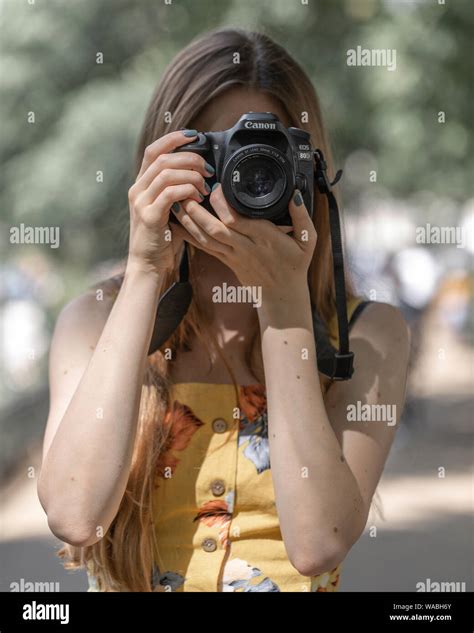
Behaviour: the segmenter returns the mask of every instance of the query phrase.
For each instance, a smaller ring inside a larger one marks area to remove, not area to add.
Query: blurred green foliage
[[[199,33],[220,26],[234,25],[263,30],[288,49],[309,73],[319,94],[340,165],[355,150],[366,150],[374,157],[379,185],[393,197],[405,198],[420,190],[462,201],[470,191],[474,162],[469,127],[473,99],[469,91],[474,5],[470,0],[447,0],[445,5],[435,0],[310,0],[306,6],[301,0],[172,0],[170,6],[161,0],[5,0],[1,10],[1,69],[0,99],[2,111],[1,141],[0,202],[4,236],[12,224],[60,225],[62,242],[58,251],[48,250],[48,256],[56,258],[66,276],[72,271],[79,276],[99,261],[121,257],[126,253],[127,191],[132,182],[132,168],[137,137],[150,96],[165,66],[180,49]],[[346,52],[355,47],[397,49],[397,69],[347,67]],[[365,192],[348,181],[345,194],[354,201]],[[446,123],[438,124],[438,111],[446,112]],[[96,171],[104,171],[104,183],[96,183]],[[103,52],[104,64],[96,64],[96,53]],[[34,112],[35,123],[28,122],[29,112]]]

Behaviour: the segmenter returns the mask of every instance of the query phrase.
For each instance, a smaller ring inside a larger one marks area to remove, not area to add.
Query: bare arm
[[[171,204],[191,198],[201,201],[208,190],[204,178],[207,174],[205,159],[191,152],[173,153],[175,148],[188,142],[195,133],[173,132],[159,139],[147,147],[140,172],[129,192],[130,210],[130,242],[127,267],[122,287],[114,304],[101,304],[90,294],[77,299],[62,312],[54,333],[50,359],[51,406],[44,440],[43,463],[38,485],[39,498],[47,514],[51,530],[61,539],[73,545],[83,546],[95,543],[106,533],[119,508],[129,475],[136,433],[143,375],[159,297],[163,288],[163,278],[176,267],[182,241],[177,224],[172,230],[168,222]]]
[[[38,485],[39,497],[48,517],[50,527],[57,537],[72,544],[85,545],[98,541],[97,530],[99,526],[106,532],[119,507],[128,478],[136,431],[143,373],[161,284],[158,277],[137,271],[127,273],[119,294],[107,318],[111,305],[101,306],[93,294],[80,297],[63,311],[56,326],[50,354],[50,379],[51,405],[44,442],[43,463]]]
[[[331,570],[341,562],[364,530],[373,495],[383,470],[403,408],[409,348],[408,330],[398,310],[388,305],[376,304],[369,306],[359,318],[351,334],[351,346],[355,353],[356,369],[350,381],[332,384],[324,402],[316,370],[316,356],[309,303],[304,293],[292,303],[292,313],[270,308],[261,314],[262,346],[266,377],[269,419],[269,443],[277,506],[283,538],[291,561],[303,575],[312,576]],[[380,411],[391,414],[379,420],[369,413],[367,417],[360,416],[361,406],[384,405]],[[309,359],[302,360],[301,349],[309,349]]]

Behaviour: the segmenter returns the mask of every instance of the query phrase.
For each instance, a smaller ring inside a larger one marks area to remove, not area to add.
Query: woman
[[[197,153],[173,151],[196,138],[196,130],[227,130],[247,111],[275,113],[286,126],[304,127],[311,133],[312,143],[330,157],[317,97],[307,76],[286,52],[264,35],[226,28],[206,35],[183,50],[165,72],[148,110],[138,148],[136,181],[130,189],[130,244],[124,274],[72,301],[60,314],[53,338],[50,362],[51,406],[45,437],[39,495],[53,533],[68,545],[61,552],[70,568],[86,563],[93,591],[332,591],[338,588],[341,562],[363,531],[397,425],[353,420],[348,414],[350,405],[394,404],[398,420],[403,405],[408,354],[408,330],[397,309],[373,302],[361,313],[350,333],[357,366],[351,381],[332,382],[318,375],[310,304],[315,304],[336,345],[334,294],[327,205],[322,195],[315,195],[314,225],[297,190],[289,206],[294,233],[266,221],[244,218],[228,205],[218,184],[211,194],[207,180],[214,171]],[[189,244],[193,303],[177,331],[155,355],[147,356],[159,298],[174,279],[184,240]],[[212,302],[213,288],[247,285],[262,289],[262,304]],[[349,318],[361,301],[348,291]],[[208,195],[216,216],[200,205]]]

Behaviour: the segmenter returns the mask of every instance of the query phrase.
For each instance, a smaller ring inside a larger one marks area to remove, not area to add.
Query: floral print
[[[255,465],[258,475],[270,468],[270,456],[268,438],[268,423],[266,407],[266,399],[263,385],[253,385],[246,387],[241,387],[240,394],[240,402],[241,414],[239,427],[238,444],[239,448],[244,446],[243,455]]]
[[[223,592],[280,592],[279,587],[271,580],[263,575],[262,571],[256,567],[248,564],[247,561],[237,558],[227,561],[224,569],[223,584]]]
[[[219,539],[223,548],[227,548],[230,525],[232,517],[234,493],[230,491],[224,500],[212,500],[207,502],[200,507],[193,521],[202,521],[206,526],[211,527],[215,526],[219,527]]]
[[[339,585],[340,579],[340,565],[330,572],[324,573],[316,577],[312,578],[311,585],[311,592],[333,592],[337,590]]]
[[[226,552],[220,588],[222,592],[281,592],[277,582],[266,575],[260,567],[237,556],[232,558],[232,542],[230,538],[230,529],[234,514],[235,491],[230,489],[223,498],[212,498],[200,505],[192,518],[192,522],[209,528],[217,529],[217,538],[222,549]],[[238,424],[237,447],[244,458],[253,463],[257,477],[270,468],[267,407],[264,385],[252,385],[240,388],[239,397],[240,418]],[[174,474],[179,463],[175,451],[182,451],[188,446],[192,437],[201,427],[203,423],[190,407],[175,400],[164,422],[172,425],[167,444],[159,462],[158,473],[162,478],[165,466],[169,466]],[[185,578],[176,572],[170,571],[161,574],[156,565],[153,572],[153,591],[180,591],[184,585]],[[306,579],[308,588],[315,592],[337,591],[340,569],[339,567],[330,572]]]
[[[174,572],[167,571],[161,575],[159,568],[155,563],[152,573],[151,583],[154,591],[175,591],[183,585],[185,579],[180,575]]]
[[[175,400],[166,414],[164,419],[163,424],[170,427],[169,433],[164,447],[157,464],[157,474],[161,477],[166,478],[175,473],[179,460],[173,451],[183,451],[188,445],[193,435],[204,423],[196,417],[189,407]],[[169,474],[166,471],[168,468]]]

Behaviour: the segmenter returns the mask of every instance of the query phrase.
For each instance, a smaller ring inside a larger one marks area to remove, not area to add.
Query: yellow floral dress
[[[179,383],[171,387],[171,403],[163,424],[171,425],[168,438],[157,467],[153,514],[156,538],[155,565],[152,571],[152,581],[155,591],[202,592],[331,592],[338,590],[341,565],[318,576],[307,577],[300,574],[289,561],[280,530],[271,473],[265,388],[260,384],[239,387],[237,392],[233,384]],[[336,319],[330,323],[331,342],[337,346]],[[348,305],[349,318],[360,301],[354,298]],[[90,575],[90,591],[97,590]]]

